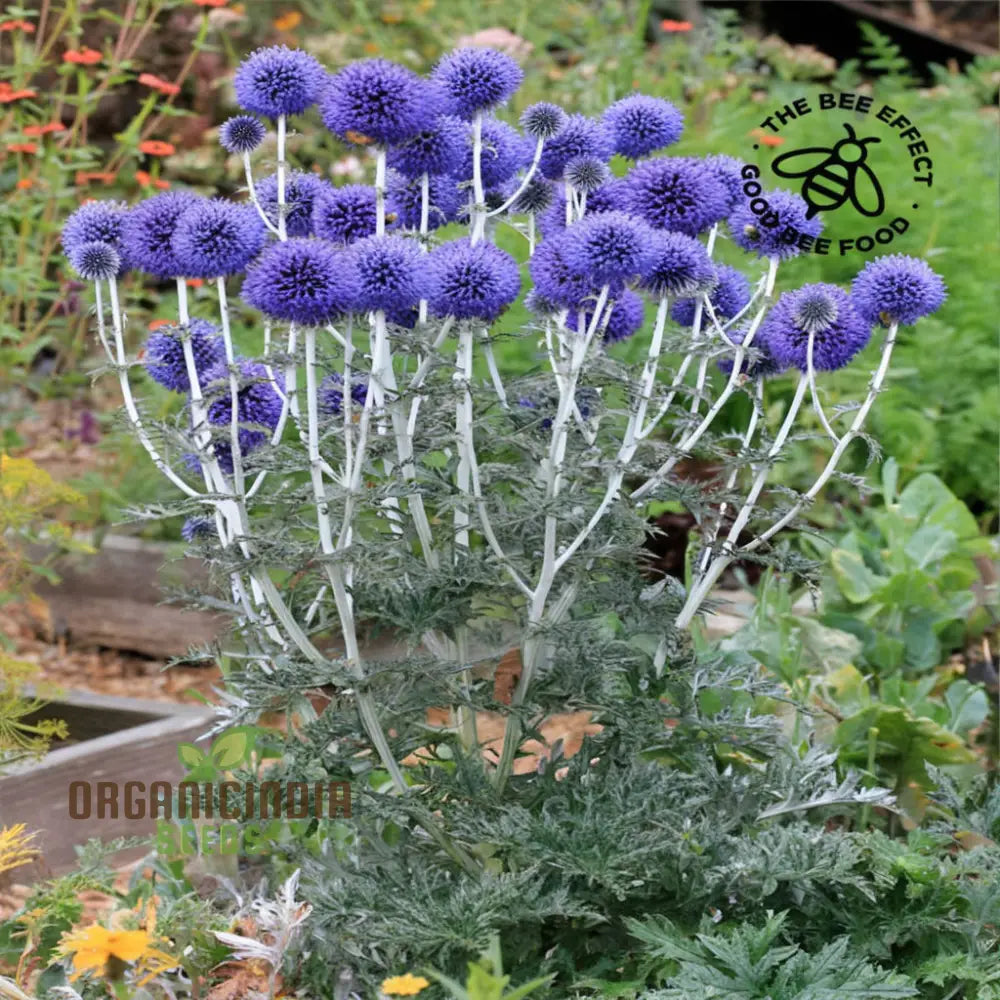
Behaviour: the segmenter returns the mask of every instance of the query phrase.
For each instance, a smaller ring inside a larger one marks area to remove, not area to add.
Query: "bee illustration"
[[[872,137],[858,140],[851,124],[843,123],[848,137],[837,142],[832,149],[813,147],[788,152],[776,158],[772,164],[772,169],[778,176],[788,178],[805,178],[801,191],[802,196],[809,206],[806,217],[811,218],[822,211],[834,211],[849,200],[859,213],[868,217],[875,217],[881,214],[885,206],[884,194],[874,172],[865,162],[867,154],[866,144],[880,142],[880,138]]]

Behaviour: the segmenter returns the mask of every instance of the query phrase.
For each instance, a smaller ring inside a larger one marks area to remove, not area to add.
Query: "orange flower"
[[[114,182],[116,174],[108,172],[92,172],[78,171],[75,176],[75,185],[83,185],[95,180],[100,182],[109,184]]]
[[[194,4],[197,6],[209,8],[220,8],[226,5],[229,0],[193,0]]]
[[[175,146],[168,142],[157,140],[147,140],[140,143],[138,148],[140,152],[153,156],[169,156],[176,152]]]
[[[15,143],[7,145],[7,150],[10,152],[17,152],[29,154],[33,154],[36,153],[38,148],[36,143],[32,143]]]
[[[773,147],[779,146],[783,144],[785,140],[779,136],[767,134],[760,137],[760,142],[766,146]]]
[[[83,65],[93,65],[100,62],[103,58],[102,54],[96,50],[88,48],[84,48],[80,50],[69,50],[64,53],[62,57],[64,62]]]
[[[659,25],[664,32],[686,32],[692,30],[693,24],[687,21],[677,21],[666,19]]]
[[[148,331],[154,331],[162,327],[171,325],[171,320],[167,319],[155,319],[148,324]]]
[[[190,278],[186,280],[187,286],[193,288],[198,288],[204,286],[204,279],[198,278]]]
[[[16,183],[16,188],[19,190],[25,190],[29,189],[34,185],[34,181],[30,178],[21,178]]]
[[[8,84],[4,86],[0,86],[0,103],[6,104],[17,100],[36,97],[37,93],[31,89],[12,90]]]
[[[19,29],[29,34],[35,32],[35,26],[31,23],[21,19],[9,20],[0,23],[0,32],[5,31],[11,31]]]
[[[180,88],[179,86],[162,79],[150,73],[143,73],[138,78],[138,82],[168,96],[174,96],[180,93]]]
[[[44,125],[34,125],[28,126],[23,129],[23,134],[30,137],[41,136],[51,133],[65,131],[66,127],[59,121],[54,121]]]
[[[289,11],[274,19],[272,23],[275,29],[279,31],[291,31],[301,23],[302,19],[302,14],[297,11]]]
[[[137,170],[134,175],[137,182],[143,187],[153,186],[160,190],[165,190],[170,188],[170,182],[162,179],[152,177],[152,175],[146,171],[141,170]]]

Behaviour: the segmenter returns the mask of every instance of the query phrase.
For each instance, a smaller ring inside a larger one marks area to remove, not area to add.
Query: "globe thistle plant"
[[[605,111],[602,121],[611,135],[614,151],[633,160],[640,158],[677,142],[683,130],[684,116],[671,102],[641,94],[633,94],[614,103]]]
[[[121,240],[130,266],[162,279],[186,277],[185,264],[177,258],[173,246],[173,239],[182,216],[191,208],[198,204],[198,196],[188,191],[168,191],[154,196],[131,209],[123,220]]]
[[[315,57],[301,50],[277,46],[257,50],[244,60],[237,71],[233,82],[238,104],[247,111],[276,120],[284,116],[301,114],[316,103],[325,78],[325,72]]]
[[[945,302],[947,291],[944,282],[923,260],[899,254],[894,254],[868,262],[852,283],[851,296],[854,306],[863,318],[870,323],[911,325],[919,319],[936,311]]]
[[[207,372],[217,368],[225,362],[225,348],[219,326],[197,317],[191,321],[186,328],[174,327],[162,327],[151,333],[146,342],[144,352],[144,365],[149,375],[163,387],[179,393],[189,393],[191,388],[182,339],[189,338],[198,375],[203,378]]]
[[[262,144],[267,134],[266,126],[252,115],[239,115],[230,118],[220,127],[219,140],[222,147],[232,154],[244,154],[252,152]]]
[[[697,236],[725,217],[730,205],[730,193],[715,171],[702,160],[682,157],[666,157],[640,162],[621,183],[621,204],[624,209],[644,219],[654,227]]]
[[[265,226],[252,206],[217,199],[202,199],[189,206],[179,218],[171,239],[171,250],[187,277],[216,278],[243,272],[260,251],[266,236]]]
[[[284,219],[286,235],[290,237],[306,237],[314,235],[314,208],[317,202],[333,190],[332,186],[315,174],[295,171],[285,175],[282,202],[283,210],[279,210],[279,179],[277,174],[268,175],[255,185],[255,197],[267,220],[276,230],[280,217]]]
[[[346,185],[338,187],[324,185],[318,192],[312,203],[311,231],[318,237],[339,245],[346,245],[375,234],[377,225],[377,201],[375,188],[362,185]]]
[[[449,113],[471,120],[475,115],[492,110],[505,103],[520,86],[524,75],[517,63],[509,56],[495,49],[484,47],[466,47],[447,53],[433,70],[432,78],[445,92]]]

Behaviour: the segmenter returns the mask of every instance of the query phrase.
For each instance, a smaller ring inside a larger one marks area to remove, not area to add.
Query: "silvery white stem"
[[[287,120],[285,115],[279,115],[277,122],[277,174],[278,238],[284,242],[287,238],[286,195],[286,128]]]
[[[261,204],[258,197],[253,176],[251,161],[249,153],[243,153],[243,159],[244,171],[250,200],[267,229],[273,234],[281,238],[280,230],[273,223],[268,217]]]
[[[574,222],[574,189],[568,180],[564,180],[565,206],[565,223],[567,228]]]
[[[375,180],[374,184],[376,195],[376,235],[381,236],[385,234],[386,216],[386,149],[382,145],[375,148],[376,164]]]
[[[374,387],[374,396],[378,411],[377,433],[382,437],[389,433],[387,416],[396,425],[400,418],[397,405],[391,415],[387,409],[387,394],[395,392],[396,386],[391,350],[388,337],[385,314],[383,310],[378,310],[371,314],[372,326],[372,338],[371,343],[372,363],[371,380]],[[382,503],[393,532],[400,536],[403,532],[402,517],[398,497],[387,497]],[[384,470],[387,476],[391,476],[393,469],[391,461],[387,457],[384,461]],[[397,450],[401,448],[397,432]]]
[[[534,212],[528,214],[527,225],[528,229],[529,257],[534,255],[536,244],[536,217]]]
[[[488,219],[503,213],[512,205],[528,186],[537,170],[542,154],[544,146],[544,139],[540,138],[537,141],[533,159],[524,177],[515,192],[500,206],[487,213]]]
[[[472,376],[473,336],[470,321],[465,321],[460,324],[454,379],[460,392],[456,405],[455,429],[459,460],[457,472],[457,487],[460,494],[465,497],[470,493],[471,479],[471,462],[470,458],[472,427],[472,406],[470,384]],[[454,522],[456,531],[455,546],[468,549],[470,539],[468,527],[470,523],[469,512],[464,505],[460,504],[455,507]]]
[[[828,420],[819,397],[816,381],[816,372],[814,364],[814,337],[810,336],[807,346],[807,373],[813,409],[825,430],[835,445],[839,442],[839,437],[833,429]]]
[[[498,398],[503,409],[508,409],[508,403],[506,391],[497,364],[490,339],[488,330],[485,330],[483,338],[483,349],[491,379]]]
[[[421,209],[419,235],[421,248],[426,252],[428,251],[427,241],[429,229],[429,210],[430,204],[429,177],[428,173],[423,173],[420,180],[421,186]],[[418,323],[421,327],[427,323],[428,313],[428,301],[422,298],[419,302],[418,309]]]
[[[229,370],[230,398],[230,437],[232,453],[234,489],[236,493],[242,495],[245,491],[245,485],[241,450],[239,439],[239,388],[236,370],[236,359],[232,340],[226,291],[224,278],[220,276],[217,280],[218,299],[226,359]]]
[[[470,241],[473,245],[483,238],[486,218],[485,193],[483,185],[481,164],[482,154],[482,113],[477,113],[473,120],[473,202],[470,223]]]

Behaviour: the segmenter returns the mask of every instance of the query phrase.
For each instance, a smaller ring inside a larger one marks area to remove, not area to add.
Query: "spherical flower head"
[[[759,337],[761,344],[780,366],[807,370],[808,339],[813,336],[813,365],[816,370],[836,370],[846,365],[869,341],[872,324],[858,312],[848,294],[836,285],[817,282],[781,295],[761,325]]]
[[[547,210],[552,204],[555,196],[555,189],[552,183],[536,175],[532,177],[523,190],[518,190],[521,186],[521,178],[517,177],[512,178],[504,187],[503,191],[505,203],[509,198],[515,197],[508,209],[508,214],[515,215],[540,214]]]
[[[122,239],[129,262],[134,267],[161,279],[186,277],[184,265],[174,254],[172,240],[181,216],[198,202],[198,196],[190,192],[180,191],[168,191],[154,196],[138,204],[129,211],[123,224]]]
[[[424,130],[432,128],[436,117],[443,111],[441,95],[435,87],[401,65],[382,59],[371,59],[350,64],[330,78],[320,100],[320,109],[323,123],[330,131],[349,142],[366,145],[372,142],[387,145],[405,142]]]
[[[566,182],[577,191],[589,194],[599,189],[611,179],[611,171],[604,162],[593,157],[581,156],[574,158],[567,162],[564,174]]]
[[[888,324],[894,322],[908,325],[937,310],[947,298],[947,289],[941,277],[922,260],[904,255],[897,254],[881,257],[867,263],[852,283],[852,299],[859,312],[868,322]]]
[[[633,94],[614,103],[605,111],[602,119],[612,137],[615,152],[634,160],[677,142],[683,130],[684,116],[670,101],[641,94]]]
[[[261,249],[266,239],[266,230],[256,210],[250,205],[233,203],[220,199],[200,199],[180,216],[171,243],[174,255],[188,277],[216,278],[242,272]]]
[[[601,323],[606,323],[603,334],[603,339],[606,344],[615,343],[630,338],[642,327],[644,320],[645,303],[641,297],[632,291],[624,289],[616,299],[609,303],[611,310],[610,315],[602,316]],[[593,317],[592,311],[585,311],[583,315],[583,326],[579,322],[580,311],[572,311],[567,317],[568,326],[576,332],[586,334]]]
[[[734,157],[722,154],[714,154],[705,158],[705,162],[716,174],[725,186],[729,194],[730,201],[727,213],[732,211],[746,196],[743,191],[744,178],[741,173],[744,166],[744,162]]]
[[[557,105],[547,102],[538,102],[526,108],[520,116],[520,125],[525,134],[536,140],[541,139],[546,140],[550,139],[558,133],[566,123],[567,116],[564,110]]]
[[[807,218],[808,204],[798,195],[782,189],[767,192],[761,196],[767,203],[767,210],[758,215],[752,211],[750,202],[744,196],[729,216],[727,222],[734,241],[745,250],[761,257],[785,259],[796,256],[802,251],[797,244],[798,237],[803,234],[816,239],[822,231],[823,223],[819,217]]]
[[[68,255],[71,264],[80,276],[88,280],[105,280],[115,277],[121,269],[121,259],[115,247],[108,243],[93,241],[75,246]]]
[[[317,236],[343,246],[372,235],[376,232],[377,222],[376,191],[374,187],[359,185],[347,185],[339,187],[324,185],[314,200],[312,207],[312,229]]]
[[[265,365],[252,361],[242,360],[237,362],[238,370],[237,409],[238,437],[241,454],[246,455],[268,442],[280,419],[283,406],[281,396]],[[223,363],[206,373],[204,392],[207,405],[207,420],[214,425],[227,428],[231,423],[232,413],[231,381],[228,366]],[[227,473],[233,469],[231,443],[228,438],[217,436],[214,442],[219,465]]]
[[[232,154],[243,154],[251,152],[262,144],[266,136],[266,128],[258,119],[250,115],[238,115],[230,118],[220,126],[219,140],[222,147]]]
[[[425,173],[431,175],[456,173],[466,154],[468,130],[466,123],[456,116],[440,115],[430,127],[421,131],[405,142],[390,149],[387,158],[388,165],[406,177],[419,178]]]
[[[118,252],[120,260],[119,275],[128,269],[127,255],[122,239],[124,223],[128,210],[126,203],[109,201],[90,201],[71,213],[62,230],[62,245],[68,257],[75,248],[91,243],[101,243],[111,246]]]
[[[480,113],[496,108],[506,102],[520,86],[524,75],[521,68],[511,57],[495,49],[486,47],[464,47],[444,55],[432,72],[432,79],[439,84],[446,96],[450,113],[469,119]]]
[[[566,232],[547,239],[538,246],[529,263],[529,268],[534,287],[533,292],[535,300],[539,300],[558,308],[576,309],[586,300],[599,292],[599,285],[591,275],[581,273],[576,266],[576,258]]]
[[[606,161],[614,154],[613,142],[609,132],[601,121],[578,114],[568,116],[562,128],[546,142],[539,164],[542,175],[553,180],[561,180],[567,163],[573,158],[584,156]]]
[[[391,171],[387,180],[386,209],[400,228],[418,231],[421,221],[421,183],[419,179],[411,180]],[[462,200],[462,194],[453,178],[449,174],[429,177],[429,197],[428,230],[432,231],[456,219]]]
[[[728,319],[737,315],[750,301],[751,291],[749,283],[744,275],[736,269],[727,265],[716,265],[714,269],[716,284],[708,296],[716,316],[720,319]],[[694,322],[697,300],[693,298],[681,298],[671,307],[671,317],[678,323],[684,326],[691,326]],[[707,315],[703,323],[707,322]]]
[[[198,516],[186,518],[181,527],[181,537],[190,544],[197,539],[207,539],[216,535],[216,527],[213,519]]]
[[[236,72],[234,81],[237,103],[247,111],[274,119],[280,116],[300,114],[316,103],[326,75],[320,63],[311,55],[300,49],[290,49],[285,46],[275,46],[256,50],[243,60]]]
[[[346,252],[320,240],[294,238],[269,245],[248,271],[242,290],[243,299],[268,316],[309,326],[322,326],[353,310],[358,296],[358,280],[353,264]]]
[[[285,178],[285,208],[286,234],[291,237],[305,237],[313,235],[313,209],[317,199],[332,189],[332,185],[314,174],[302,172],[288,172]],[[271,223],[276,226],[278,222],[278,194],[277,174],[272,174],[262,179],[256,186],[258,201]]]
[[[494,320],[515,300],[520,289],[520,277],[517,263],[513,257],[488,242],[471,243],[468,238],[443,244],[431,252],[428,258],[430,284],[428,298],[430,310],[437,316],[453,316],[458,319]]]
[[[752,380],[780,374],[788,367],[781,364],[771,355],[765,342],[757,335],[742,359],[740,374]],[[720,371],[727,376],[731,374],[734,366],[735,353],[718,360],[717,365]],[[746,336],[747,328],[727,331],[727,336],[732,343],[737,345],[742,344]]]
[[[588,192],[586,202],[586,216],[589,217],[600,213],[621,210],[621,179],[612,178],[595,190]],[[566,229],[565,186],[557,185],[555,189],[555,196],[552,203],[538,218],[539,229],[544,236],[553,235]]]
[[[715,271],[705,248],[699,240],[679,232],[656,232],[649,241],[650,262],[641,282],[643,287],[657,297],[682,297],[709,290],[716,280]]]
[[[602,285],[618,281],[626,281],[645,274],[652,262],[650,246],[654,236],[650,228],[641,220],[621,212],[609,212],[585,217],[565,231],[566,258],[575,269]]]
[[[371,236],[354,244],[349,253],[357,274],[359,291],[355,307],[360,311],[382,310],[401,313],[417,304],[426,295],[427,287],[426,256],[415,241],[402,236]]]
[[[621,182],[621,201],[624,209],[642,218],[654,227],[696,236],[724,218],[729,206],[729,193],[717,174],[700,159],[677,157],[664,157],[638,163]]]
[[[206,320],[192,319],[185,330],[178,327],[162,327],[150,334],[145,345],[144,362],[147,372],[157,383],[175,392],[186,393],[190,391],[190,382],[184,355],[183,338],[189,336],[199,382],[203,382],[205,374],[225,361],[225,346],[218,327]]]
[[[338,415],[343,412],[344,404],[344,383],[343,378],[339,372],[332,372],[322,380],[317,392],[319,410],[326,415]],[[351,382],[350,397],[354,406],[363,407],[367,396],[368,382],[366,378],[359,374],[354,374]]]
[[[480,157],[480,167],[482,182],[486,189],[499,187],[530,162],[532,153],[522,136],[508,124],[492,117],[483,118],[481,129],[482,145]],[[473,130],[467,126],[467,141],[461,165],[455,172],[456,178],[466,181],[473,181]]]

